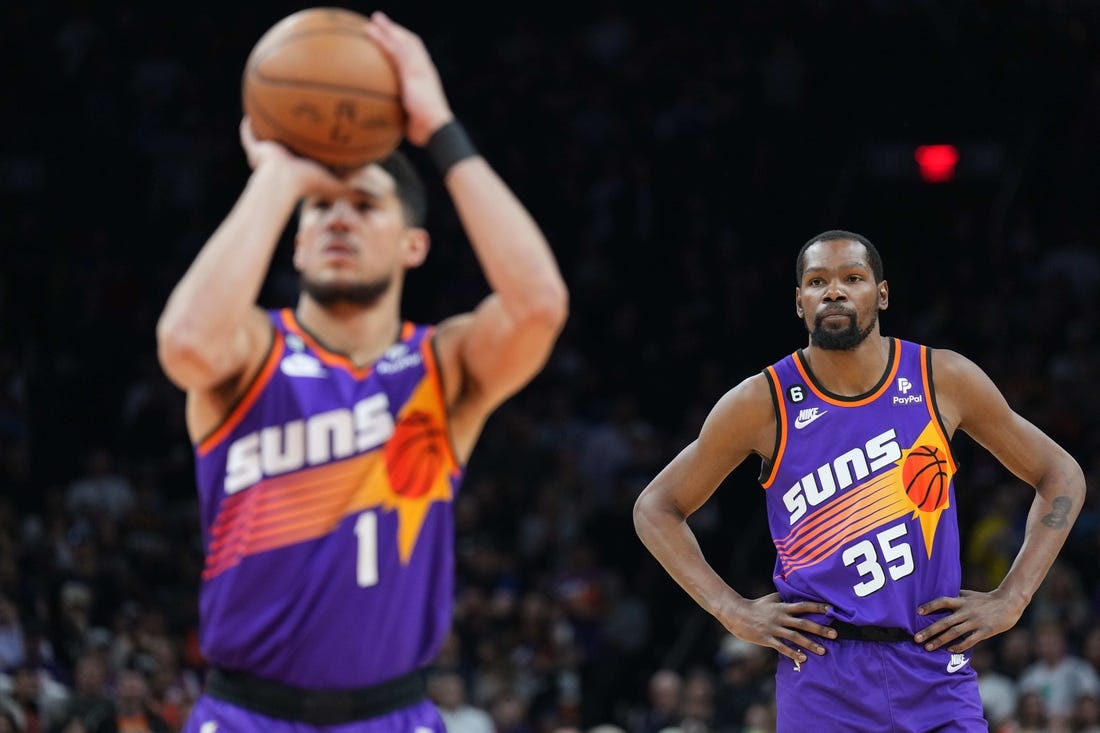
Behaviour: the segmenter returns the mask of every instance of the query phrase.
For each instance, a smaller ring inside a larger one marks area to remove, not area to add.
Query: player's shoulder
[[[747,377],[724,393],[716,403],[712,412],[716,415],[729,415],[734,419],[742,420],[749,416],[757,416],[771,418],[774,413],[774,399],[769,379],[762,372]]]
[[[931,375],[935,393],[935,401],[945,421],[950,422],[952,415],[957,415],[961,420],[961,414],[975,406],[997,401],[997,388],[984,370],[969,358],[958,352],[948,349],[936,349],[931,351]]]
[[[937,386],[951,382],[966,381],[983,373],[980,367],[973,361],[964,355],[954,350],[943,348],[929,348],[933,377]]]
[[[746,377],[728,392],[735,393],[739,399],[751,401],[763,401],[770,404],[772,397],[772,383],[765,372],[761,371]]]
[[[764,374],[758,373],[744,379],[720,397],[705,420],[700,436],[701,445],[716,446],[720,449],[743,450],[765,455],[774,442],[776,418],[775,404],[769,381]]]

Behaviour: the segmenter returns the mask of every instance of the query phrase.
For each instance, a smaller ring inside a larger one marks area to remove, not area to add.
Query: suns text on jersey
[[[235,440],[228,448],[224,486],[226,494],[234,494],[255,484],[266,478],[352,456],[378,447],[394,434],[394,424],[386,394],[378,393],[357,402],[351,409],[339,408],[251,432]]]
[[[850,448],[805,476],[784,493],[783,501],[790,514],[789,520],[792,525],[805,515],[809,507],[817,506],[838,492],[848,488],[880,469],[901,459],[902,453],[896,438],[896,431],[892,428],[867,440],[864,445]]]

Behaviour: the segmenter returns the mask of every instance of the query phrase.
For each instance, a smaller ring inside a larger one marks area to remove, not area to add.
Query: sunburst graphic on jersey
[[[451,476],[458,469],[450,447],[444,419],[438,410],[438,399],[433,392],[434,385],[427,381],[420,385],[398,415],[393,435],[376,455],[362,482],[355,504],[362,507],[380,507],[386,511],[396,511],[398,515],[398,548],[402,564],[408,563],[431,505],[435,502],[448,502],[452,500]]]
[[[934,423],[930,422],[908,451],[904,452],[898,464],[901,469],[901,486],[914,509],[912,517],[917,518],[921,524],[927,555],[931,557],[935,535],[941,515],[950,505],[949,489],[955,469],[939,432]]]
[[[408,564],[432,504],[452,500],[452,480],[460,474],[450,446],[437,383],[425,379],[399,413],[392,434],[380,447],[358,456],[267,479],[226,498],[213,525],[203,577],[208,580],[239,564],[244,557],[316,539],[332,533],[346,518],[366,510],[397,511],[398,526],[397,542],[401,564]]]

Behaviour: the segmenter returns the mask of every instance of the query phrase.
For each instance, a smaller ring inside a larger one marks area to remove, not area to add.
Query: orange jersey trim
[[[934,393],[932,389],[931,376],[929,371],[930,357],[927,347],[922,345],[920,348],[921,358],[920,357],[922,382],[927,408],[933,425],[939,436],[948,458],[951,477],[957,472],[957,466],[941,421],[934,403]]]
[[[218,428],[206,438],[200,442],[196,449],[199,456],[204,457],[220,443],[241,421],[255,402],[272,377],[283,354],[284,337],[277,329],[274,329],[273,341],[270,352],[255,379],[230,413]]]
[[[761,484],[764,489],[768,489],[773,483],[778,473],[779,466],[786,448],[788,435],[786,412],[786,407],[778,375],[773,367],[769,365],[766,369],[768,377],[772,383],[776,402],[776,428],[778,432],[778,446],[775,454],[772,459],[769,475],[766,480]]]
[[[346,355],[330,350],[314,338],[297,320],[292,309],[285,308],[280,311],[280,320],[287,329],[302,339],[316,354],[321,361],[328,366],[343,369],[359,380],[365,379],[373,372],[374,363],[358,368]],[[415,325],[410,322],[403,322],[398,341],[404,341],[411,337],[415,330]]]
[[[901,345],[896,339],[892,339],[894,346],[892,363],[886,377],[879,388],[873,393],[859,400],[839,400],[825,394],[818,389],[804,367],[796,352],[793,358],[795,366],[805,381],[808,388],[820,399],[835,406],[844,407],[857,407],[865,405],[879,398],[892,384],[900,363]]]

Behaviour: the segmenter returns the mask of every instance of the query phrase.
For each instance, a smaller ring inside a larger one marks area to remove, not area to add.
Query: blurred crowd
[[[844,227],[868,235],[882,251],[893,297],[883,333],[961,351],[989,372],[1015,408],[1069,449],[1086,470],[1090,495],[1064,553],[1015,629],[973,650],[992,731],[1100,731],[1100,507],[1093,492],[1100,468],[1100,246],[1096,172],[1100,167],[1100,12],[1092,0],[1026,0],[1011,4],[938,0],[811,0],[660,6],[597,0],[491,15],[415,2],[375,6],[423,35],[439,65],[454,107],[488,158],[528,205],[554,245],[572,293],[571,320],[544,374],[491,418],[456,501],[458,582],[453,635],[432,670],[429,687],[452,733],[755,733],[773,729],[773,652],[734,640],[672,583],[635,538],[632,501],[661,466],[696,435],[709,407],[725,390],[804,343],[793,307],[794,255],[817,231]],[[266,2],[263,9],[71,1],[5,8],[0,53],[10,73],[3,103],[18,132],[0,138],[0,229],[6,253],[0,291],[0,733],[177,732],[202,687],[206,668],[197,642],[197,590],[203,557],[181,397],[156,366],[154,325],[167,293],[229,208],[248,172],[236,138],[240,69],[255,38],[296,5]],[[961,435],[954,440],[966,588],[994,588],[1018,549],[1032,492]],[[690,522],[714,567],[746,596],[769,593],[774,560],[754,464],[737,469]],[[429,175],[433,252],[406,289],[406,315],[430,322],[476,304],[486,288],[439,182]],[[956,181],[932,186],[882,152],[923,142],[989,143],[999,154],[968,172],[965,150]],[[265,306],[293,304],[297,283],[284,246],[261,295]]]

